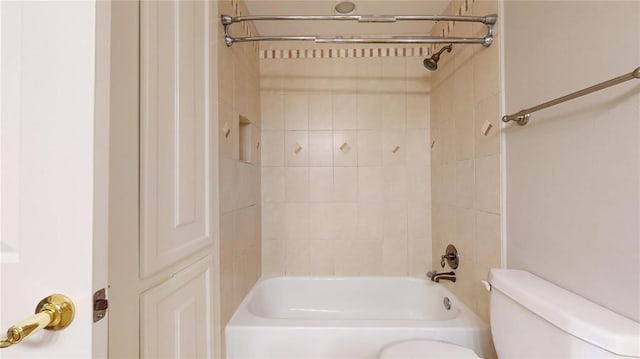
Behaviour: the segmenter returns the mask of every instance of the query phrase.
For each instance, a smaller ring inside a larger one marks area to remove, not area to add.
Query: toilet
[[[491,329],[496,351],[500,359],[513,358],[640,358],[640,323],[633,321],[556,285],[525,271],[508,269],[492,269],[489,274],[489,281],[485,284],[490,291],[490,307]],[[379,352],[379,359],[420,358],[479,358],[471,349],[448,343],[427,339],[399,342],[388,346]]]

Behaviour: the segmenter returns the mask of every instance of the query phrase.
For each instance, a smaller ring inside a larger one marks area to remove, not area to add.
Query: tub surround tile
[[[382,256],[383,266],[382,264],[383,271],[383,275],[394,276],[402,276],[407,274],[408,270],[408,250],[406,241],[399,241],[394,239],[390,240],[383,240],[383,252]]]
[[[301,94],[288,94],[284,96],[284,110],[285,130],[308,130],[309,126],[308,116],[309,100],[307,95]]]
[[[309,202],[309,167],[285,167],[284,174],[285,179],[284,184],[285,202]]]
[[[357,102],[357,98],[355,94],[345,94],[340,93],[336,94],[332,94],[332,106],[333,130],[352,130],[357,128],[356,106]]]
[[[286,166],[309,166],[309,140],[308,131],[285,131],[285,139],[284,154]]]
[[[217,57],[217,80],[218,91],[211,91],[218,96],[215,120],[219,136],[218,151],[214,152],[219,168],[220,223],[219,242],[220,275],[218,285],[214,290],[220,297],[217,306],[213,310],[218,321],[213,328],[224,328],[240,302],[262,273],[263,267],[275,273],[275,261],[263,261],[262,255],[268,253],[269,257],[279,258],[277,246],[266,246],[263,253],[262,240],[264,233],[270,238],[281,238],[284,230],[281,205],[263,204],[261,193],[271,202],[284,201],[284,172],[275,168],[266,174],[263,184],[261,170],[263,165],[280,166],[284,165],[284,101],[281,94],[260,92],[260,70],[256,47],[248,46],[227,47],[220,41],[213,56]],[[250,121],[249,131],[253,140],[251,163],[240,162],[240,116]],[[244,2],[223,0],[216,3],[222,13],[247,12]],[[224,329],[220,341],[215,345],[221,349],[221,353],[214,353],[216,357],[224,357]],[[263,221],[263,212],[269,216]],[[267,127],[269,132],[262,132]]]
[[[280,59],[270,58],[261,60],[261,96],[263,124],[262,132],[263,203],[263,273],[315,275],[423,275],[431,266],[430,169],[431,159],[429,74],[425,72],[418,58],[409,61],[402,57],[371,57],[329,58]],[[420,259],[409,259],[410,247],[423,252]]]
[[[333,164],[333,133],[330,131],[311,131],[309,134],[309,166],[322,166],[331,167]]]
[[[335,167],[344,166],[357,166],[357,152],[358,144],[357,131],[341,131],[339,132],[334,132],[333,137],[333,144],[334,148],[333,155],[333,164]]]
[[[358,140],[358,166],[380,166],[382,163],[382,135],[381,131],[369,130],[361,130],[357,132]]]
[[[333,130],[333,119],[332,110],[333,106],[331,92],[326,94],[313,94],[309,95],[309,130]]]
[[[500,91],[499,62],[499,53],[501,34],[497,32],[491,47],[458,47],[448,56],[443,56],[438,71],[431,73],[431,137],[433,142],[431,170],[432,180],[431,188],[433,204],[433,262],[437,261],[449,243],[456,245],[461,259],[460,267],[456,270],[458,281],[453,285],[445,283],[459,298],[486,321],[488,321],[488,295],[478,282],[486,278],[489,267],[501,267],[500,203],[500,138],[501,128],[499,108]],[[437,23],[431,33],[438,34],[443,30],[450,35],[467,31],[471,28],[474,33],[485,35],[486,27],[473,24],[454,23],[452,30],[446,23]],[[466,14],[497,13],[497,1],[477,1],[470,4]],[[451,3],[445,14],[457,14],[461,3]],[[487,121],[492,126],[486,134],[482,130]]]
[[[262,128],[267,129],[284,130],[284,100],[283,95],[271,93],[265,93],[261,95],[262,121]]]
[[[284,132],[277,130],[263,130],[261,136],[262,158],[262,166],[284,166]]]

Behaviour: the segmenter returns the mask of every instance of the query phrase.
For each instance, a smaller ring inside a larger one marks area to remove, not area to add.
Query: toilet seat
[[[388,346],[381,351],[378,357],[380,359],[406,359],[429,358],[479,358],[473,350],[457,345],[440,341],[430,340],[410,340],[401,342]]]

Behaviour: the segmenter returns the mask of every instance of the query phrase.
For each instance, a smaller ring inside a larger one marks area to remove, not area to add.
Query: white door
[[[108,73],[109,3],[92,0],[78,2],[30,2],[0,1],[0,225],[0,340],[9,327],[33,315],[36,305],[41,299],[55,293],[65,294],[75,305],[75,317],[68,327],[59,331],[39,330],[17,344],[0,350],[0,357],[75,358],[106,357],[107,320],[93,321],[93,292],[106,286],[106,264],[108,160]]]

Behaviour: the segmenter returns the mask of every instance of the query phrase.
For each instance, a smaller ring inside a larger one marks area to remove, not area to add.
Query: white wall
[[[512,124],[505,129],[507,267],[525,269],[634,320],[640,320],[640,194],[639,175],[640,81],[635,80],[534,114],[525,128]],[[640,2],[589,1],[581,2],[521,2],[507,1],[505,5],[504,27],[505,55],[505,110],[510,113],[628,72],[640,65]]]

